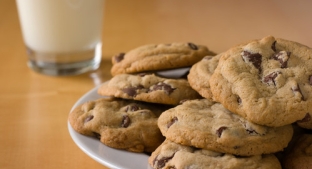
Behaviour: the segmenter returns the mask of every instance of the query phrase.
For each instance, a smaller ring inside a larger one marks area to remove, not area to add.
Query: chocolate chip
[[[300,88],[298,84],[296,85],[298,86],[294,86],[291,88],[294,94],[297,93],[299,93],[301,96],[301,100],[304,100],[304,96],[303,96]]]
[[[164,157],[160,159],[157,160],[158,155],[154,160],[153,163],[154,167],[157,161],[157,164],[156,168],[163,168],[167,162],[171,160],[175,154],[173,154],[173,155],[168,157]]]
[[[297,121],[298,123],[302,123],[311,121],[311,116],[308,112],[303,119]]]
[[[92,120],[94,117],[93,115],[89,115],[89,117],[88,115],[84,121],[84,123],[86,123]]]
[[[127,106],[126,111],[127,112],[140,110],[140,107],[138,105],[134,104]]]
[[[125,53],[119,53],[119,54],[114,56],[114,58],[117,63],[123,60],[124,58]]]
[[[170,128],[174,123],[178,121],[178,118],[177,117],[173,117],[169,123],[167,124],[167,128]]]
[[[241,98],[238,96],[237,95],[237,100],[238,104],[241,104],[242,102]]]
[[[135,97],[137,95],[137,91],[138,89],[142,89],[145,88],[141,85],[140,85],[136,87],[130,87],[122,89],[123,92],[132,97]]]
[[[255,130],[253,128],[250,124],[247,123],[249,122],[244,121],[240,121],[243,126],[248,134],[253,135],[257,135],[255,134],[259,135],[259,133]]]
[[[128,87],[130,88],[126,88],[122,89],[123,92],[132,97],[136,96],[137,95],[136,88],[134,87]]]
[[[161,90],[166,91],[164,92],[169,95],[176,89],[174,88],[173,88],[169,85],[163,82],[159,82],[159,83],[151,87],[150,93],[152,91]]]
[[[291,54],[291,52],[281,51],[277,53],[276,53],[270,57],[273,58],[271,59],[278,60],[281,64],[281,68],[285,68],[287,67],[287,63]]]
[[[259,133],[256,131],[252,129],[246,129],[247,132],[249,132],[247,133],[251,135],[256,134],[258,135]]]
[[[276,51],[276,42],[275,40],[271,46],[271,48],[275,53]]]
[[[100,134],[96,132],[92,132],[92,133],[94,136],[95,137],[99,139],[101,138],[101,135]]]
[[[260,73],[262,70],[261,66],[262,60],[262,55],[258,53],[251,53],[247,51],[243,51],[242,56],[244,61],[247,62],[251,62],[259,71]]]
[[[195,50],[199,50],[198,49],[197,45],[196,45],[192,43],[188,43],[188,45],[191,49]]]
[[[282,74],[279,72],[273,72],[269,74],[263,78],[263,82],[264,82],[270,85],[270,84],[274,84],[272,85],[276,86],[275,79],[279,74]]]
[[[122,120],[121,127],[127,128],[130,124],[130,120],[129,116],[125,115],[123,115]]]
[[[312,85],[312,75],[310,75],[309,78],[309,84]]]
[[[224,126],[220,127],[220,128],[216,130],[216,133],[218,136],[220,138],[223,132],[223,131],[227,129],[227,127]]]

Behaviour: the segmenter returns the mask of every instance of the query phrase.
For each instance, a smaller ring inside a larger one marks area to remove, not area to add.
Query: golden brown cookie
[[[244,157],[221,153],[204,149],[200,149],[188,146],[184,146],[170,141],[166,139],[152,154],[149,158],[148,161],[150,165],[154,169],[210,169],[219,169],[223,168],[230,169],[281,169],[281,166],[277,158],[273,155],[260,155],[254,156]]]
[[[74,109],[69,115],[69,121],[74,130],[84,135],[93,136],[98,137],[102,143],[108,146],[119,149],[135,152],[152,152],[162,143],[164,139],[157,126],[157,120],[159,115],[169,107],[166,106],[139,102],[131,100],[125,100],[113,98],[105,98],[92,101],[90,101],[83,104]]]
[[[118,74],[133,73],[139,73],[143,72],[152,71],[172,69],[184,67],[188,67],[201,60],[204,56],[209,55],[214,55],[214,53],[208,50],[207,46],[201,45],[197,45],[193,43],[173,43],[169,44],[152,44],[141,46],[130,51],[126,53],[121,53],[112,57],[112,62],[113,66],[110,73],[114,76]]]
[[[120,98],[137,100],[147,102],[165,104],[172,105],[176,105],[184,100],[202,98],[195,90],[193,90],[186,79],[170,79],[161,77],[151,74],[141,73],[143,74],[120,74],[115,76],[108,82],[103,84],[98,90],[98,94],[105,96],[111,96]]]
[[[303,119],[307,114],[312,112],[312,49],[301,44],[287,40],[269,36],[262,39],[253,41],[249,43],[233,47],[224,53],[220,59],[218,65],[209,81],[211,90],[215,100],[223,104],[228,109],[255,123],[275,127],[287,125]]]
[[[212,95],[210,87],[209,80],[210,78],[217,66],[222,53],[215,56],[207,56],[203,58],[203,59],[192,66],[188,75],[187,78],[189,82],[191,87],[195,90],[202,96],[209,99],[210,98],[212,98]]]
[[[280,127],[269,127],[256,124],[248,121],[240,116],[233,113],[224,108],[221,104],[205,99],[193,100],[186,101],[182,104],[168,110],[167,110],[161,114],[158,120],[158,125],[163,135],[169,140],[184,145],[207,149],[219,152],[243,156],[247,156],[274,153],[283,150],[289,143],[293,135],[293,129],[291,125],[288,125]]]

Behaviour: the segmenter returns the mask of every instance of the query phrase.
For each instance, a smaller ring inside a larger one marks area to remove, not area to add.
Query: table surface
[[[164,1],[160,0],[134,0],[130,1],[124,0],[117,1],[107,0],[105,6],[103,34],[103,60],[98,70],[80,75],[59,77],[42,75],[31,70],[26,66],[27,58],[19,24],[15,1],[11,0],[0,0],[0,82],[0,133],[0,168],[4,169],[27,168],[63,169],[73,168],[77,169],[84,168],[106,168],[89,157],[76,146],[69,134],[67,126],[68,113],[76,101],[84,94],[91,89],[110,79],[111,57],[115,54],[127,51],[142,45],[152,43],[189,42],[206,45],[212,50],[218,53],[226,50],[236,44],[270,35],[299,42],[312,47],[312,23],[311,19],[312,13],[310,9],[312,2],[308,0],[296,1],[287,0],[257,1],[241,0],[233,1],[193,0],[195,1],[177,0]]]

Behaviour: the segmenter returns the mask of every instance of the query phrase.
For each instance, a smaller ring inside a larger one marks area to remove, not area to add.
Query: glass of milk
[[[102,57],[101,36],[103,20],[104,0],[16,0],[24,41],[26,46],[29,59],[28,66],[34,70],[41,73],[51,75],[70,75],[79,74],[93,70],[95,70],[99,67]]]

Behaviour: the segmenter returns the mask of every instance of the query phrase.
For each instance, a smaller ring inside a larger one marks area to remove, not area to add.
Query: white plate
[[[105,145],[95,138],[82,135],[78,133],[73,129],[68,122],[68,127],[70,135],[78,147],[89,156],[98,162],[110,168],[115,169],[151,169],[148,164],[148,155],[141,153],[134,153],[117,149],[111,148]],[[72,109],[72,110],[79,105],[87,101],[91,100],[95,100],[99,98],[104,97],[97,94],[97,88],[94,88],[80,98],[75,104]]]
[[[187,73],[188,73],[188,72],[190,69],[190,67],[185,67],[183,68],[175,69],[160,71],[156,72],[156,74],[164,77],[173,78],[179,78]]]
[[[143,153],[134,153],[117,149],[111,148],[101,143],[98,139],[82,135],[78,133],[73,129],[68,122],[68,127],[70,135],[79,148],[89,156],[98,162],[110,168],[115,169],[152,169],[148,164],[148,158],[149,156]],[[93,100],[100,99],[98,98],[104,97],[97,94],[98,86],[81,97],[74,105],[71,110],[72,110],[79,105],[88,101]],[[178,69],[163,71],[155,73],[162,76],[170,78],[176,78],[180,77],[184,75],[188,72],[190,68],[182,68]]]

